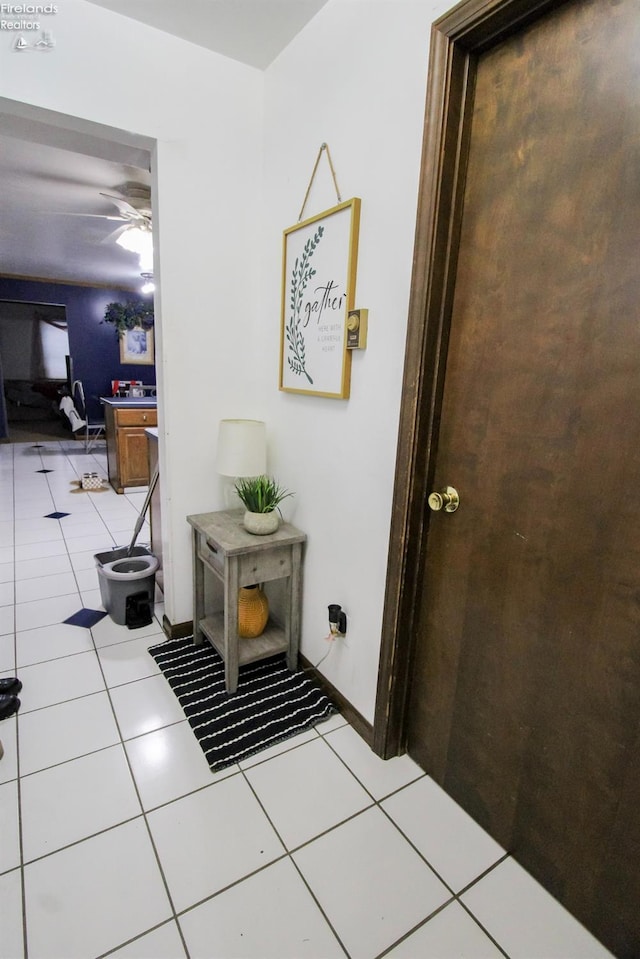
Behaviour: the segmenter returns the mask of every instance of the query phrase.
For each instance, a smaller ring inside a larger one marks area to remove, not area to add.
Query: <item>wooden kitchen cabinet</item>
[[[150,478],[147,428],[157,426],[157,409],[144,400],[135,405],[132,400],[102,400],[105,407],[105,419],[109,481],[117,493],[123,493],[126,487],[147,486]]]

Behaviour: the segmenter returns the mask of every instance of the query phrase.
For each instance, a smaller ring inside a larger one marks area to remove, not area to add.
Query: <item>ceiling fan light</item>
[[[142,272],[141,275],[142,279],[145,281],[141,289],[141,293],[146,295],[155,292],[155,285],[153,281],[153,273],[149,272]]]
[[[121,233],[115,242],[125,250],[142,255],[152,248],[152,236],[149,230],[142,229],[138,226],[132,226]]]
[[[147,234],[149,239],[145,248],[139,252],[139,263],[141,272],[153,272],[153,249],[151,239],[151,235]]]

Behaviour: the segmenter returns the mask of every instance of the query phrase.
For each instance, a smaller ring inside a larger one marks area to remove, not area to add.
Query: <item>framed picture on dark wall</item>
[[[353,198],[284,231],[279,389],[286,391],[342,399],[349,397],[351,353],[347,348],[346,329],[348,311],[354,308],[360,212],[360,199]]]
[[[143,365],[153,365],[155,361],[154,352],[154,336],[153,329],[140,326],[124,331],[120,337],[120,364]]]

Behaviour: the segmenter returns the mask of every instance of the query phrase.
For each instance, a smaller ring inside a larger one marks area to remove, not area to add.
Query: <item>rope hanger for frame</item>
[[[331,158],[328,143],[322,143],[318,153],[309,183],[299,215],[298,221],[302,220],[303,214],[322,154],[325,152],[328,160],[336,192],[338,203],[342,203],[340,192],[338,186],[335,172]]]

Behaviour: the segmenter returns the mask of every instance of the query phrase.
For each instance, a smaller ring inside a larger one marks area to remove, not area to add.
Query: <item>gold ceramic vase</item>
[[[238,635],[242,638],[256,638],[262,634],[267,624],[269,613],[269,606],[267,596],[258,585],[246,587],[240,587],[238,597]]]

